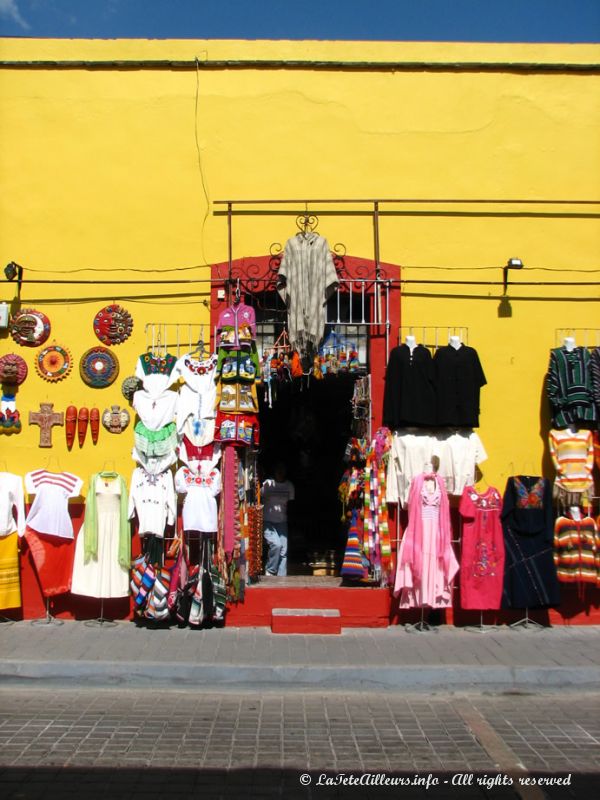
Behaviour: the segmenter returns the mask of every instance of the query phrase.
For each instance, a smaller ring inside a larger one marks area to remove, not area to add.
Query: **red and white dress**
[[[43,470],[36,470],[25,475],[25,485],[27,493],[35,497],[26,519],[26,538],[36,570],[43,595],[47,597],[61,594],[70,591],[74,549],[74,538],[73,525],[68,509],[68,498],[79,496],[83,482],[79,477],[67,472],[54,473]]]

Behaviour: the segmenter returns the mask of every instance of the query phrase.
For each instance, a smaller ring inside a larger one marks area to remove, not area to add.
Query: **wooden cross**
[[[35,424],[40,426],[40,436],[39,447],[52,447],[52,426],[57,425],[64,425],[64,412],[53,412],[53,403],[46,403],[40,402],[40,408],[39,412],[29,412],[29,425]]]

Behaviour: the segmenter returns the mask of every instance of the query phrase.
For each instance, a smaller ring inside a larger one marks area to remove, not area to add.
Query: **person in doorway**
[[[296,498],[294,486],[286,477],[286,468],[284,462],[278,462],[274,469],[274,477],[264,481],[262,488],[264,508],[264,537],[268,546],[266,569],[266,576],[287,576],[288,522],[288,503]]]

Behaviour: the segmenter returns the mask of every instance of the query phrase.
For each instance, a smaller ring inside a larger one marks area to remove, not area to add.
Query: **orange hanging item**
[[[79,446],[82,447],[84,443],[86,437],[89,419],[89,410],[85,407],[79,408],[78,421],[78,436]]]
[[[65,414],[65,426],[66,442],[68,450],[71,450],[74,441],[77,424],[77,408],[72,405],[67,407]]]
[[[90,412],[90,425],[92,441],[95,446],[98,440],[99,431],[100,423],[100,413],[98,407],[93,407]]]

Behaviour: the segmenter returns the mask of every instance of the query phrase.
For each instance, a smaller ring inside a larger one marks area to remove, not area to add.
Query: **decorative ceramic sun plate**
[[[67,377],[71,370],[73,363],[71,354],[68,349],[59,345],[53,344],[42,349],[36,356],[35,365],[38,374],[44,379],[51,382],[59,381]]]
[[[82,380],[88,385],[94,388],[103,388],[112,384],[116,378],[119,372],[119,363],[115,355],[105,347],[97,346],[86,351],[81,357],[79,367]]]
[[[135,392],[142,388],[143,384],[142,380],[136,376],[129,376],[124,379],[121,387],[121,391],[124,397],[131,403]]]
[[[103,308],[96,314],[93,324],[94,331],[98,339],[105,345],[114,345],[122,343],[128,339],[131,334],[133,327],[133,320],[130,313],[123,307],[114,303]]]
[[[9,353],[0,357],[0,383],[6,384],[12,386],[17,386],[22,384],[25,380],[28,374],[28,368],[24,359],[17,354]]]
[[[41,312],[34,309],[21,309],[12,316],[9,327],[11,336],[18,345],[33,347],[39,346],[47,340],[50,334],[51,328],[49,318]]]

